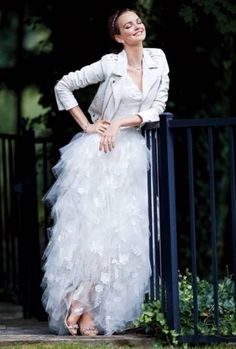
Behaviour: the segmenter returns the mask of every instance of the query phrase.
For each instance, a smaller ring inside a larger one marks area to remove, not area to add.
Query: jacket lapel
[[[153,60],[149,52],[144,49],[144,53],[143,78],[143,102],[146,98],[150,90],[156,81],[157,80],[157,76],[159,69],[159,68],[156,62],[154,61]]]
[[[116,111],[119,105],[122,95],[124,79],[127,73],[127,57],[125,52],[123,49],[118,55],[117,63],[115,67],[113,72],[112,83],[112,87],[114,99],[114,111]]]
[[[111,79],[113,96],[114,100],[114,111],[113,115],[114,115],[119,105],[122,95],[124,88],[123,84],[125,83],[125,78],[127,74],[127,58],[126,54],[123,49],[117,56],[117,62],[114,68]],[[143,56],[144,57],[143,64],[143,97],[143,103],[147,96],[150,90],[156,81],[159,68],[155,61],[152,58],[148,50],[143,49]]]

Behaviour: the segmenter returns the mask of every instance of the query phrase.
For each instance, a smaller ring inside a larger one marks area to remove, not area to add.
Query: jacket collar
[[[127,56],[125,51],[124,49],[119,53],[117,54],[116,58],[117,64],[115,65],[113,73],[116,75],[121,76],[125,76],[127,73],[127,64],[128,64],[127,60]],[[157,64],[152,58],[149,51],[144,48],[143,51],[144,63],[144,67],[148,69],[157,68],[158,66]]]
[[[117,54],[116,59],[117,62],[114,68],[114,70],[113,72],[115,75],[122,76],[126,75],[127,69],[127,56],[125,50],[122,50],[121,52]]]

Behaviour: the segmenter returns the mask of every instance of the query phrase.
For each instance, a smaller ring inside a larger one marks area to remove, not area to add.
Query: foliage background
[[[4,68],[4,60],[15,68],[14,75],[11,79],[3,69],[1,81],[14,90],[32,85],[36,86],[39,90],[41,98],[38,105],[51,112],[47,114],[48,127],[58,131],[61,127],[60,122],[69,123],[68,119],[58,115],[53,92],[53,87],[56,81],[64,74],[77,69],[98,59],[104,54],[112,50],[113,46],[107,31],[107,19],[114,9],[121,7],[127,7],[136,8],[144,19],[147,27],[147,37],[145,45],[151,47],[160,47],[165,51],[170,67],[170,75],[171,83],[168,110],[174,112],[175,117],[221,117],[233,115],[235,110],[234,86],[235,78],[235,58],[236,6],[233,0],[196,0],[192,1],[182,0],[131,0],[124,1],[112,0],[77,2],[70,1],[60,4],[52,0],[43,0],[37,4],[27,1],[16,2],[3,0],[0,5],[1,17],[0,26],[1,54],[0,63]],[[89,104],[92,92],[88,88],[87,92],[81,92],[80,103]],[[33,117],[40,116],[40,111],[36,110]]]

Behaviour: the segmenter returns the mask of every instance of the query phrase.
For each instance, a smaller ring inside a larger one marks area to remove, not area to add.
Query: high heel
[[[64,322],[65,325],[68,330],[72,336],[76,336],[78,331],[79,325],[78,327],[78,323],[70,325],[69,325],[67,321],[68,321],[68,318],[70,314],[69,310],[68,310],[65,317]]]

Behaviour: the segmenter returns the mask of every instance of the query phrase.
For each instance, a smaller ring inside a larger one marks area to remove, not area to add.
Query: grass
[[[11,343],[2,345],[0,344],[0,349],[143,349],[149,347],[137,346],[124,346],[107,344],[99,345],[89,345],[81,343],[69,343],[58,343],[33,343],[29,344]],[[236,344],[231,343],[227,343],[207,345],[201,345],[191,346],[186,344],[179,347],[173,347],[167,345],[163,346],[157,343],[152,349],[176,349],[174,348],[190,349],[236,349]]]
[[[67,343],[63,342],[65,343],[34,343],[28,344],[12,343],[1,345],[0,343],[0,349],[52,349],[143,349],[143,347],[131,346],[124,346],[107,344],[99,345],[89,345],[81,343]]]

